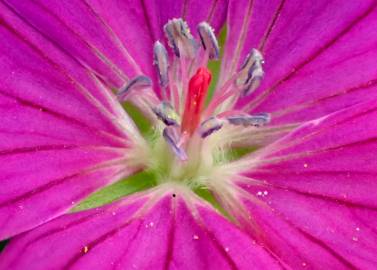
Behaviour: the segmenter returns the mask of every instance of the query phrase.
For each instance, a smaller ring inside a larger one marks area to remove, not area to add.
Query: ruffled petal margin
[[[201,201],[192,194],[182,194],[174,190],[162,192],[157,190],[143,195],[135,195],[106,206],[60,217],[51,222],[13,239],[0,256],[0,269],[81,269],[175,269],[179,270],[190,269],[282,269],[271,255],[248,236],[221,216],[209,205]]]

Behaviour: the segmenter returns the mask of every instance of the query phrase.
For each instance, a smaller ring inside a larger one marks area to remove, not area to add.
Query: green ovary
[[[184,161],[179,160],[174,154],[161,136],[156,135],[154,139],[150,141],[150,152],[146,170],[156,175],[157,184],[160,184],[170,182],[182,183],[192,189],[195,189],[205,185],[205,184],[212,176],[214,172],[229,160],[223,148],[214,146],[214,137],[209,138],[205,141],[198,137],[193,137],[188,144],[187,151],[188,159]],[[162,133],[156,132],[158,134]]]

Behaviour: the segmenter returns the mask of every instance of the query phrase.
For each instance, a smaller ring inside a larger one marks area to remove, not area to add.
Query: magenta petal
[[[60,145],[35,148],[20,148],[2,152],[0,156],[1,168],[0,182],[1,186],[0,213],[0,238],[3,239],[32,228],[66,212],[78,202],[97,189],[117,180],[122,176],[131,172],[122,165],[110,163],[106,164],[110,159],[120,158],[119,154],[97,148],[74,147],[67,145]],[[101,161],[105,163],[100,165]]]
[[[93,11],[90,6],[83,1],[56,1],[52,0],[46,1],[24,1],[10,0],[5,3],[16,14],[59,48],[76,59],[85,66],[89,67],[102,76],[112,84],[119,87],[128,76],[132,76],[137,70],[137,66],[134,65],[133,59],[128,58],[123,48],[119,43],[114,35],[102,20]],[[27,38],[30,33],[24,33]]]
[[[245,1],[231,1],[229,12],[228,36],[224,66],[224,74],[230,74],[229,69],[235,69],[244,58],[251,48],[259,48],[263,53],[265,60],[265,77],[261,86],[255,93],[241,101],[239,106],[249,103],[249,108],[255,111],[272,112],[273,123],[280,123],[299,122],[316,118],[363,101],[375,99],[377,95],[375,79],[377,75],[374,60],[377,56],[374,46],[377,40],[377,13],[375,1],[356,1],[345,4],[341,1],[281,1]]]
[[[105,1],[91,0],[85,1],[75,0],[66,2],[57,0],[39,1],[29,1],[7,0],[2,12],[10,12],[22,19],[31,29],[21,34],[28,40],[34,31],[40,32],[44,37],[62,51],[77,61],[84,67],[91,70],[113,87],[120,87],[130,78],[140,74],[145,74],[155,79],[155,71],[153,65],[153,43],[158,39],[164,39],[162,32],[163,25],[171,18],[186,16],[195,33],[197,22],[209,19],[217,29],[222,26],[225,19],[227,5],[225,1],[195,1],[188,4],[184,1],[174,1],[162,3],[138,1]],[[45,52],[49,55],[49,49]]]
[[[309,122],[289,135],[268,147],[261,158],[265,163],[248,174],[251,178],[265,181],[266,185],[257,187],[245,187],[249,192],[265,203],[248,204],[251,214],[259,225],[263,241],[284,261],[295,269],[304,265],[316,269],[373,269],[377,267],[376,255],[377,251],[377,193],[377,180],[376,140],[377,134],[375,120],[377,116],[377,102],[373,101],[355,106],[320,119]]]
[[[12,240],[0,257],[0,268],[25,269],[62,269],[66,268],[75,269],[203,269],[273,269],[280,269],[275,260],[260,246],[214,211],[210,206],[197,202],[195,216],[178,194],[174,197],[167,193],[151,206],[147,202],[150,195],[137,198],[123,200],[108,206],[62,217]]]
[[[93,83],[89,84],[89,76],[81,70],[70,66],[61,66],[45,53],[44,49],[50,49],[50,46],[39,47],[33,42],[38,38],[33,35],[33,41],[26,40],[17,29],[7,23],[3,23],[0,29],[0,36],[3,41],[0,45],[0,51],[3,56],[0,60],[1,70],[0,74],[2,102],[7,103],[6,109],[18,107],[21,113],[23,109],[34,110],[36,115],[48,115],[67,125],[79,127],[83,130],[89,130],[97,134],[102,133],[112,133],[119,136],[125,133],[120,131],[117,124],[111,118],[115,116],[127,117],[124,113],[120,115],[119,110],[120,106],[108,91]],[[70,68],[79,72],[80,78],[71,76]],[[17,121],[11,121],[12,125],[18,125]],[[63,55],[57,54],[58,58]],[[50,52],[55,53],[56,49]]]
[[[46,76],[51,79],[54,78],[64,80],[71,85],[75,84],[77,88],[75,91],[80,93],[80,87],[84,87],[86,91],[96,99],[102,105],[115,114],[113,106],[108,100],[108,91],[99,91],[101,84],[98,79],[94,75],[93,70],[68,53],[62,50],[52,42],[47,39],[32,26],[21,18],[11,9],[4,4],[0,2],[0,14],[2,21],[2,38],[8,44],[3,44],[2,51],[3,55],[8,55],[11,60],[16,67],[11,68],[8,63],[2,63],[2,69],[14,73],[4,72],[3,76],[7,77],[12,81],[16,75],[21,76],[15,72],[15,68],[29,70],[26,76],[33,72],[43,70],[33,76]],[[20,83],[24,83],[26,78],[20,77]],[[102,76],[103,80],[108,81],[108,79]]]
[[[95,190],[116,180],[120,177],[131,173],[136,168],[128,168],[125,161],[119,162],[131,143],[129,139],[130,132],[135,132],[130,120],[111,93],[94,82],[86,72],[73,61],[57,51],[48,42],[43,45],[43,40],[35,31],[28,41],[18,32],[22,23],[5,10],[1,9],[6,21],[1,24],[0,63],[1,70],[0,75],[0,187],[0,240],[29,229],[65,212],[80,200]],[[46,56],[44,49],[51,49],[51,56]],[[76,72],[78,77],[70,77]],[[61,60],[60,65],[54,61]],[[13,26],[8,24],[9,19]]]

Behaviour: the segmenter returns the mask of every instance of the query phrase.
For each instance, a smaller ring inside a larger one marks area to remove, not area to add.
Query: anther
[[[150,78],[146,76],[142,75],[141,75],[132,79],[119,89],[117,95],[119,99],[124,100],[130,92],[136,90],[144,88],[149,87],[152,85],[152,82]]]
[[[223,121],[222,120],[215,117],[212,117],[202,122],[199,128],[199,132],[202,138],[204,138],[221,129],[223,125]]]
[[[193,37],[190,32],[190,30],[186,22],[181,19],[173,19],[168,21],[168,22],[164,27],[165,34],[169,41],[169,45],[173,48],[174,54],[178,57],[185,56],[191,58],[195,56],[197,48],[197,45]]]
[[[262,54],[256,49],[252,49],[250,53],[247,56],[244,63],[239,71],[239,75],[236,81],[237,85],[242,88],[242,94],[245,96],[251,93],[258,87],[259,87],[260,83],[263,78],[264,74],[263,68],[264,60]]]
[[[263,126],[268,123],[269,123],[271,119],[270,114],[266,113],[259,113],[261,114],[250,115],[246,115],[230,116],[226,118],[230,124],[235,125],[241,125],[246,127],[249,126],[253,126],[258,127]]]
[[[218,59],[219,57],[219,47],[218,42],[214,33],[214,31],[208,23],[204,22],[203,22],[198,25],[197,29],[200,37],[203,48],[209,52],[209,58],[212,59]]]
[[[163,44],[158,41],[156,41],[154,45],[154,51],[153,49],[154,55],[154,65],[156,65],[158,73],[159,78],[159,82],[162,87],[166,87],[168,84],[168,70],[169,64],[167,51]]]
[[[178,128],[174,126],[169,126],[171,127],[166,127],[163,131],[163,136],[165,140],[170,147],[171,149],[178,158],[182,161],[188,160],[187,159],[187,155],[185,151],[181,146],[179,142],[180,142],[180,135],[179,130]]]
[[[165,101],[163,101],[156,107],[152,108],[152,110],[161,121],[165,123],[165,125],[169,126],[172,125],[178,125],[179,121],[180,121],[179,116],[175,111],[172,105],[169,103]]]

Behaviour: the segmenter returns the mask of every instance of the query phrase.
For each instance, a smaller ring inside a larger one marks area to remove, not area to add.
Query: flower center
[[[263,69],[263,58],[259,51],[253,48],[244,63],[236,73],[231,75],[228,81],[217,87],[213,99],[205,108],[205,102],[212,79],[212,74],[206,67],[209,60],[218,60],[220,53],[218,42],[212,28],[205,22],[200,23],[197,28],[200,41],[196,40],[190,32],[187,23],[180,19],[172,19],[163,28],[172,51],[170,55],[162,42],[158,41],[153,45],[154,61],[159,81],[160,99],[151,91],[152,80],[144,76],[139,76],[131,80],[119,90],[118,95],[121,100],[129,99],[148,115],[153,111],[157,135],[152,138],[150,157],[147,167],[159,173],[161,181],[179,181],[186,182],[190,185],[206,185],[206,181],[221,171],[221,165],[229,161],[228,152],[232,150],[235,146],[234,142],[241,139],[251,131],[263,126],[271,120],[269,114],[261,113],[251,115],[235,107],[238,98],[252,93],[258,86],[264,74]]]

